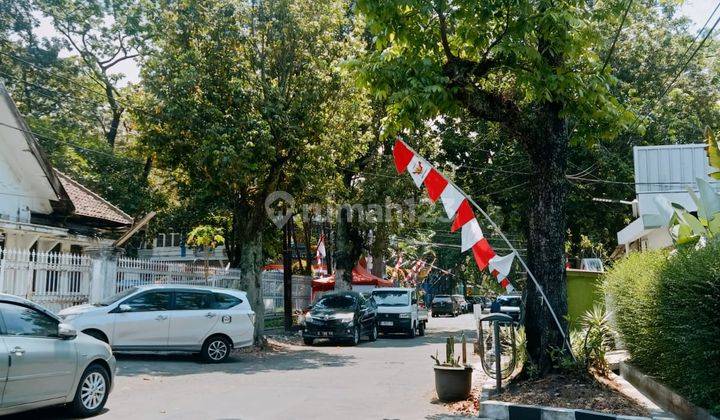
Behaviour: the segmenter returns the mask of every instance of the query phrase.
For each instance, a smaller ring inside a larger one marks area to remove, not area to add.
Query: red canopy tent
[[[394,283],[390,280],[385,280],[370,273],[365,267],[359,264],[352,270],[352,279],[351,286],[358,286],[391,287]],[[313,296],[318,292],[329,291],[334,289],[335,283],[335,275],[333,275],[312,280],[312,290]]]

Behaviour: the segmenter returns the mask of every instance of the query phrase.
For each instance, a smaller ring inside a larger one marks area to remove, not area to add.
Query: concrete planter
[[[455,367],[434,365],[436,392],[440,400],[446,402],[458,401],[467,399],[470,395],[472,387],[472,379],[473,367]]]

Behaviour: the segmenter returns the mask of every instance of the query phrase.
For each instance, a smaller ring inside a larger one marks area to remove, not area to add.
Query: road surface
[[[426,336],[413,339],[401,337],[382,337],[374,343],[364,341],[357,347],[331,345],[323,342],[313,347],[290,346],[285,350],[262,354],[238,354],[228,363],[217,365],[201,364],[191,355],[118,355],[118,373],[115,385],[104,412],[97,418],[101,420],[128,419],[344,419],[444,419],[448,413],[444,406],[435,402],[433,363],[429,356],[437,352],[443,357],[445,336],[466,331],[469,338],[474,337],[472,313],[455,318],[430,318]],[[57,409],[44,409],[12,417],[16,419],[58,418],[62,412]]]

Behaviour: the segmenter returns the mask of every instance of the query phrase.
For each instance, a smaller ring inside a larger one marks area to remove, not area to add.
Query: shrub
[[[661,251],[635,253],[620,261],[606,274],[604,285],[610,299],[617,328],[632,358],[632,362],[647,374],[654,376],[696,404],[708,408],[715,413],[720,413],[720,257],[720,242],[715,241],[701,250],[685,249],[668,258],[668,253]]]

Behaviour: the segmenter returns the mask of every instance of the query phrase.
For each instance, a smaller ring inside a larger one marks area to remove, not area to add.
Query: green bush
[[[661,251],[634,253],[616,264],[605,276],[604,287],[610,299],[618,331],[632,357],[632,362],[647,374],[654,376],[696,404],[708,408],[714,413],[720,413],[720,257],[720,243],[716,241],[701,250],[685,249],[669,257],[667,252]]]

